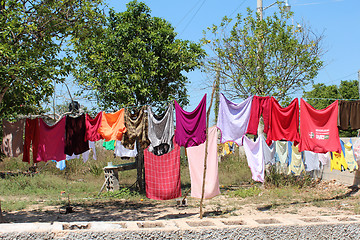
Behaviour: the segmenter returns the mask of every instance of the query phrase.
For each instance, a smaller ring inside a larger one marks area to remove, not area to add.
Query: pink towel
[[[218,174],[218,169],[217,146],[217,130],[216,126],[209,128],[208,133],[208,141],[209,143],[208,148],[207,169],[206,173],[204,198],[208,199],[216,196],[220,194]],[[204,169],[205,147],[206,142],[198,146],[186,148],[187,152],[191,181],[191,196],[197,198],[201,198],[202,192],[203,177]]]

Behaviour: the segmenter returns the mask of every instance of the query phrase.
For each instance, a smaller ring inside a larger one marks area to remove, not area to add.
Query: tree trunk
[[[8,86],[6,87],[1,88],[0,93],[0,105],[2,101],[4,96],[7,91],[9,87]]]
[[[1,205],[1,201],[0,204],[0,223],[4,223],[5,221],[2,214]]]

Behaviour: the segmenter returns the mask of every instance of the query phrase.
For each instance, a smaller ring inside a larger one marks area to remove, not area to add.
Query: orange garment
[[[100,126],[98,130],[98,131],[103,138],[107,141],[113,140],[117,140],[121,141],[122,139],[123,133],[127,132],[126,131],[126,128],[124,122],[124,109],[120,109],[120,110],[114,113],[107,113],[103,112],[102,114],[102,118]]]

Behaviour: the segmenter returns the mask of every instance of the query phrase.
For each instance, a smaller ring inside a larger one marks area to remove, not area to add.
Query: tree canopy
[[[176,99],[182,104],[188,104],[186,84],[188,80],[184,73],[191,71],[198,67],[205,54],[200,45],[186,40],[176,39],[177,34],[169,22],[159,17],[152,17],[150,9],[143,2],[132,1],[127,4],[127,10],[119,13],[111,10],[105,26],[102,33],[97,36],[89,36],[85,39],[76,43],[76,50],[79,54],[76,60],[80,67],[76,69],[74,75],[80,85],[86,90],[90,90],[90,97],[95,96],[100,106],[104,109],[117,109],[121,106],[130,105],[137,106],[147,104],[160,105],[160,102]]]
[[[288,100],[289,95],[301,89],[313,81],[317,74],[323,63],[320,59],[322,52],[320,45],[323,36],[318,36],[309,29],[304,27],[300,28],[288,23],[292,13],[286,13],[280,6],[280,12],[261,20],[249,9],[246,16],[238,14],[235,20],[225,16],[219,26],[214,25],[205,31],[202,41],[205,44],[211,49],[212,53],[206,60],[205,69],[208,73],[213,74],[218,73],[221,89],[234,98],[245,98],[251,95],[268,96],[273,96],[280,100]]]
[[[0,2],[0,112],[1,118],[7,118],[21,114],[34,113],[41,108],[41,102],[48,100],[53,92],[53,82],[59,82],[63,81],[70,71],[70,67],[66,60],[67,60],[66,54],[63,55],[64,45],[70,38],[80,38],[81,36],[88,35],[101,21],[103,14],[100,8],[102,5],[100,0],[87,0],[83,1],[69,0],[48,1],[40,0],[9,0]]]
[[[359,99],[358,84],[358,80],[342,80],[339,86],[335,85],[326,85],[323,83],[318,83],[313,85],[312,89],[308,91],[304,91],[303,96],[307,101],[310,104],[317,109],[321,109],[325,108],[329,105],[336,99]]]

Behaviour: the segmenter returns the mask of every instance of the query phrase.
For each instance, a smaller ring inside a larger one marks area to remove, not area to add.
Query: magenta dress
[[[197,146],[205,142],[206,138],[206,93],[195,110],[191,112],[187,112],[182,109],[175,99],[174,101],[175,105],[176,117],[176,128],[175,139],[176,143],[180,146],[188,147]]]

